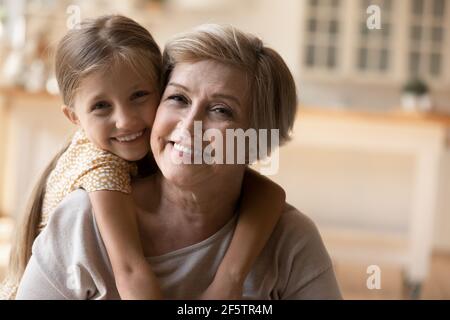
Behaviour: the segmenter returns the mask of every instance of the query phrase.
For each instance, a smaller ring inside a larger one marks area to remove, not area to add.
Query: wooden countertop
[[[300,107],[297,113],[297,120],[301,121],[302,116],[308,116],[330,118],[334,118],[346,120],[375,121],[406,123],[413,123],[430,125],[440,125],[446,127],[450,127],[450,114],[446,114],[433,112],[426,113],[420,112],[407,112],[400,109],[389,111],[376,111],[354,110],[341,108],[305,107]]]
[[[48,91],[30,92],[23,90],[25,89],[17,88],[0,88],[0,96],[4,96],[8,99],[15,98],[23,99],[22,98],[30,99],[49,100],[61,100],[61,99],[59,95],[53,95],[47,92]]]
[[[297,120],[301,121],[302,116],[329,117],[338,118],[343,120],[376,121],[389,121],[414,123],[423,124],[430,124],[441,125],[446,127],[450,127],[450,114],[437,113],[433,112],[428,113],[414,112],[408,112],[404,111],[400,108],[390,111],[369,111],[341,108],[309,107],[300,106],[297,115]],[[56,100],[61,100],[60,95],[52,95],[47,92],[35,92],[31,93],[19,88],[0,88],[0,95],[6,96],[7,99],[16,98],[23,98],[55,101]]]

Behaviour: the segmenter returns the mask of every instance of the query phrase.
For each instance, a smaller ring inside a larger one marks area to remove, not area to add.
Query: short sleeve
[[[313,299],[342,299],[340,291],[334,274],[332,261],[324,244],[318,229],[313,221],[308,217],[289,205],[288,210],[283,214],[277,227],[274,232],[276,241],[275,257],[279,261],[278,270],[278,284],[276,287],[276,297],[280,299],[294,300]]]
[[[89,192],[104,190],[115,191],[119,191],[127,194],[131,194],[131,175],[134,175],[136,170],[135,165],[124,160],[114,155],[104,152],[100,153],[93,159],[90,162],[79,178],[76,187],[80,187]]]
[[[289,270],[288,274],[287,285],[282,295],[283,299],[294,300],[316,299],[327,300],[338,300],[342,299],[338,284],[334,272],[332,262],[316,226],[309,218],[303,216],[303,231],[305,234],[305,240],[299,251],[293,250],[295,253],[290,260],[291,262],[288,266]]]
[[[289,300],[318,300],[316,299],[325,300],[341,300],[342,298],[341,293],[338,286],[333,268],[330,266],[324,270],[319,270],[318,274],[313,277],[301,287],[293,287],[292,290],[285,295],[284,299]]]

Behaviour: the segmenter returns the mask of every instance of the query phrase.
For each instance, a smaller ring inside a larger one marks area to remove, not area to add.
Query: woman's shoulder
[[[92,216],[92,208],[88,192],[82,189],[77,189],[67,195],[61,202],[57,208],[58,214],[52,214],[52,217],[66,219],[71,220],[83,218],[87,216]]]
[[[78,189],[64,198],[52,214],[46,226],[35,240],[32,250],[33,257],[46,278],[51,279],[52,285],[60,291],[67,297],[84,299],[90,297],[89,295],[99,292],[92,277],[99,274],[107,277],[110,272],[107,262],[107,256],[95,222],[89,197],[86,191]],[[80,284],[76,289],[67,287],[68,273],[76,275]]]
[[[334,275],[332,261],[327,250],[316,225],[312,219],[289,204],[286,204],[284,211],[271,237],[270,243],[265,252],[265,265],[268,265],[272,260],[275,265],[274,270],[274,278],[278,279],[276,287],[281,298],[288,299],[340,299],[339,289]]]
[[[70,252],[73,248],[73,244],[81,244],[83,242],[83,236],[92,233],[96,228],[88,193],[81,189],[77,189],[66,196],[56,208],[50,216],[47,224],[36,239],[33,246],[33,253],[39,257],[46,258],[45,252]],[[49,251],[49,246],[51,247]]]
[[[47,224],[38,237],[35,242],[35,246],[41,238],[46,239],[55,239],[63,237],[64,238],[78,236],[79,234],[76,230],[80,226],[83,230],[94,228],[94,220],[92,212],[92,208],[88,193],[81,189],[77,189],[66,196],[59,204],[51,215]]]
[[[269,249],[279,261],[290,261],[301,269],[309,269],[315,272],[323,271],[331,267],[332,263],[318,228],[312,219],[298,210],[293,206],[286,204],[284,211],[271,237]]]
[[[300,238],[309,238],[313,236],[320,236],[318,229],[314,221],[310,217],[298,210],[298,209],[287,203],[286,203],[282,214],[274,231],[274,234],[279,236],[283,235],[286,237],[291,238],[293,237],[297,239]]]

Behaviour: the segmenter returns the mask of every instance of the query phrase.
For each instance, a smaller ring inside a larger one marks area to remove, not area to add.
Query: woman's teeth
[[[203,154],[204,153],[200,150],[195,150],[195,151],[192,148],[184,146],[180,144],[176,143],[174,143],[174,149],[177,151],[182,152],[188,155],[190,155],[194,152],[194,155],[202,156]],[[207,154],[205,154],[205,156],[210,156]]]
[[[190,148],[189,147],[183,146],[177,143],[174,143],[174,146],[175,150],[180,151],[187,154],[192,154],[192,152]]]
[[[177,143],[174,143],[174,149],[181,152],[186,153],[186,154],[191,155],[193,150],[190,148]],[[202,156],[202,152],[197,150],[195,150],[194,154]]]
[[[129,142],[134,140],[141,136],[144,132],[144,130],[140,131],[140,132],[124,136],[118,137],[115,138],[120,142]]]

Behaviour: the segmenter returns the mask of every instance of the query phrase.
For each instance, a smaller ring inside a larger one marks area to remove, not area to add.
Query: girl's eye
[[[104,101],[100,101],[98,102],[93,105],[91,109],[92,111],[105,109],[111,106],[110,105],[108,102]]]
[[[149,95],[149,92],[148,91],[140,90],[141,91],[134,92],[131,97],[131,100],[133,100],[141,98]]]

